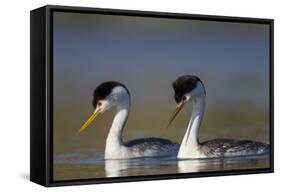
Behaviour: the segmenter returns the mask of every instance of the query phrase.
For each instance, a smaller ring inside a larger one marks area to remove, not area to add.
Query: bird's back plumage
[[[207,141],[200,144],[201,151],[208,157],[217,157],[234,156],[255,155],[268,155],[269,153],[269,144],[264,143],[255,141],[247,140],[241,140],[221,139],[216,139],[208,141]]]
[[[141,156],[175,156],[177,153],[179,148],[179,144],[166,139],[158,138],[150,137],[152,138],[143,138],[137,139],[130,141],[126,142],[125,145],[126,147],[130,148],[131,151],[137,155],[138,154]]]

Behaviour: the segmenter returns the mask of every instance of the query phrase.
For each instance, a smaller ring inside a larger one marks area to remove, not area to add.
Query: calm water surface
[[[84,153],[73,153],[57,155],[54,158],[54,179],[57,180],[82,179],[93,178],[114,177],[146,175],[168,174],[175,173],[181,173],[202,172],[211,171],[234,170],[248,169],[265,168],[269,167],[269,156],[263,156],[239,157],[219,159],[194,159],[178,160],[174,157],[150,158],[141,158],[122,160],[104,160],[103,155],[97,156],[93,158],[89,153],[92,150],[85,150]],[[97,152],[92,149],[93,154]]]

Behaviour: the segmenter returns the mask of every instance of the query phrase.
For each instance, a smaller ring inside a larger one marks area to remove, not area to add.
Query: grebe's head
[[[177,104],[177,105],[176,109],[171,118],[168,124],[168,126],[170,125],[177,115],[181,110],[183,108],[184,104],[192,101],[199,97],[204,97],[207,95],[206,94],[203,82],[196,76],[192,75],[184,75],[186,76],[181,76],[176,79],[173,83],[172,85],[174,90],[174,98]]]
[[[129,105],[130,103],[130,94],[126,86],[121,83],[113,81],[108,81],[110,82],[105,82],[99,85],[94,91],[92,105],[93,103],[94,110],[93,114],[90,117],[79,130],[79,133],[85,130],[97,117],[98,116],[106,111],[112,107],[118,105]]]
[[[204,86],[202,82],[197,76],[191,75],[184,75],[186,76],[181,76],[176,79],[173,83],[172,85],[174,90],[174,98],[177,104],[184,103],[191,101],[203,95],[204,96],[206,95]]]

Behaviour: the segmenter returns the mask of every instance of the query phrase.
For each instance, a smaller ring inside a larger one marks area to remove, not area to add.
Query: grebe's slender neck
[[[203,94],[196,98],[192,101],[193,107],[191,118],[188,125],[187,130],[182,141],[179,151],[178,156],[178,158],[186,158],[194,156],[198,153],[199,141],[199,130],[201,122],[202,121],[205,108],[205,95]]]
[[[105,155],[106,158],[112,158],[110,157],[120,156],[120,154],[118,154],[123,147],[125,147],[124,144],[122,137],[123,130],[128,118],[130,106],[130,99],[128,98],[129,99],[124,99],[116,105],[117,111],[113,121],[108,135],[106,140]]]

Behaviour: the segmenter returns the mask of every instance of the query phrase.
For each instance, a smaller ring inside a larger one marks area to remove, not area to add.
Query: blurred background
[[[54,133],[54,161],[65,155],[70,155],[82,151],[93,158],[99,158],[103,156],[105,141],[115,112],[113,109],[101,116],[84,132],[78,135],[77,131],[94,110],[91,104],[93,91],[101,82],[113,80],[123,82],[131,92],[132,102],[130,115],[124,131],[124,140],[150,136],[166,138],[180,143],[190,118],[191,106],[186,106],[169,129],[165,129],[168,120],[175,107],[173,96],[172,81],[181,75],[194,74],[201,78],[205,85],[207,96],[207,105],[200,131],[200,140],[219,138],[236,138],[251,139],[265,142],[269,142],[269,25],[261,24],[221,22],[156,18],[136,17],[54,12]],[[58,179],[64,178],[59,172],[61,168],[55,166],[54,177]]]

